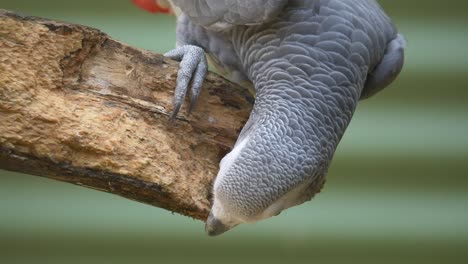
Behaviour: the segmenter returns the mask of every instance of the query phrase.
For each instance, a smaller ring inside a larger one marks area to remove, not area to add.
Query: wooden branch
[[[254,100],[248,91],[213,74],[208,74],[202,95],[194,113],[188,117],[184,108],[174,123],[169,122],[168,117],[172,110],[172,100],[178,65],[160,55],[128,46],[113,39],[98,30],[83,26],[32,17],[22,17],[4,10],[0,10],[0,168],[8,170],[42,176],[120,195],[127,198],[164,208],[185,215],[204,220],[209,212],[211,185],[217,171],[220,158],[229,151],[249,114]]]

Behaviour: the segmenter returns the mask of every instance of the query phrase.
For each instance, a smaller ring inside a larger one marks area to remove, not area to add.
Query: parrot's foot
[[[189,114],[195,106],[202,87],[205,76],[207,72],[208,65],[203,48],[191,45],[184,45],[166,53],[164,56],[177,61],[180,61],[180,66],[177,78],[177,84],[173,101],[174,109],[170,119],[175,118],[181,107],[188,90],[191,81],[191,99],[189,107]]]

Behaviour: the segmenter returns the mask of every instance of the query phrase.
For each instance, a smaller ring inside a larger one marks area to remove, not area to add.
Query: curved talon
[[[191,101],[189,107],[189,113],[191,112],[195,105],[201,90],[205,76],[207,72],[208,66],[204,51],[202,48],[191,45],[184,45],[166,53],[164,56],[181,62],[180,63],[177,79],[177,84],[174,95],[173,103],[174,105],[174,109],[170,119],[174,119],[179,111],[185,98],[191,81]]]

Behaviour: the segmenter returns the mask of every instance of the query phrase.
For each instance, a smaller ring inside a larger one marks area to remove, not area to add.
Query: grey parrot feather
[[[252,83],[256,91],[256,98],[253,110],[232,151],[222,159],[214,187],[214,202],[207,224],[207,232],[212,235],[217,235],[241,223],[253,222],[279,214],[283,210],[311,199],[323,186],[326,174],[336,149],[354,113],[359,99],[373,95],[391,83],[401,71],[403,65],[405,40],[376,1],[372,0],[308,0],[270,1],[233,1],[199,0],[194,1],[172,0],[183,12],[178,21],[177,37],[178,45],[194,45],[203,48],[219,67],[230,73],[230,78],[240,83]],[[212,29],[215,23],[226,23],[230,25],[221,31]]]
[[[235,25],[256,25],[264,23],[273,18],[280,12],[287,2],[287,0],[172,0],[173,4],[179,7],[184,14],[193,22],[199,25],[211,28],[225,29]]]

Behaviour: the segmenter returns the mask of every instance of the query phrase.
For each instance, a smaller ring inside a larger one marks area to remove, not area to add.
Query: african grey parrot
[[[232,151],[223,158],[213,188],[214,199],[212,208],[206,223],[206,230],[209,235],[218,235],[241,223],[250,223],[277,215],[283,210],[310,200],[323,186],[326,174],[334,153],[354,113],[358,100],[369,97],[387,86],[397,77],[403,66],[405,40],[375,0],[171,0],[172,8],[179,14],[177,24],[177,48],[167,53],[167,57],[181,61],[174,101],[176,115],[188,90],[191,90],[191,104],[196,103],[207,68],[206,53],[230,79],[244,85],[252,85],[256,93],[254,108]]]

